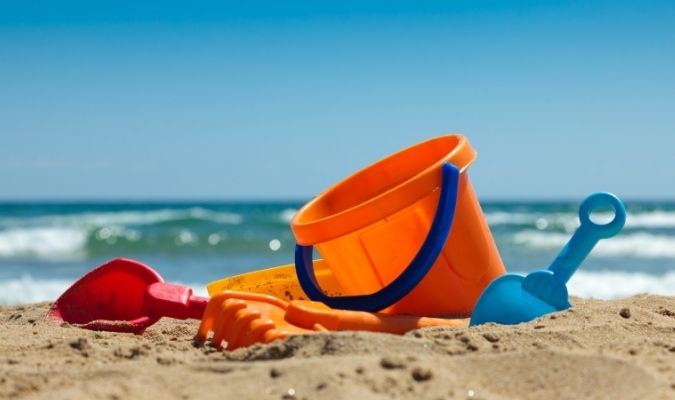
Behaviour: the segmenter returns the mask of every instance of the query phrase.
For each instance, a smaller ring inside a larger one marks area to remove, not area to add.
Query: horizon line
[[[317,196],[305,198],[261,197],[255,198],[241,196],[243,197],[192,197],[156,197],[120,198],[112,197],[74,197],[52,198],[0,198],[0,205],[27,203],[25,204],[51,204],[120,203],[132,204],[149,203],[297,203],[304,204]],[[534,197],[503,197],[493,196],[480,199],[480,203],[521,203],[525,202],[534,203],[567,202],[576,202],[584,198],[571,196],[551,197],[538,196]],[[675,202],[675,197],[633,197],[620,198],[625,202]]]

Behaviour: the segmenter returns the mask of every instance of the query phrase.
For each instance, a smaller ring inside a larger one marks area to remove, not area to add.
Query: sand
[[[572,309],[517,326],[488,325],[476,328],[434,329],[414,331],[402,336],[383,334],[348,332],[299,336],[265,346],[258,345],[232,352],[217,351],[211,346],[199,346],[192,343],[198,322],[164,319],[141,335],[121,334],[89,331],[43,319],[50,304],[45,303],[0,308],[0,398],[58,398],[127,399],[131,398],[204,399],[375,399],[401,398],[432,399],[675,399],[675,298],[641,295],[622,300],[604,301],[574,299]]]

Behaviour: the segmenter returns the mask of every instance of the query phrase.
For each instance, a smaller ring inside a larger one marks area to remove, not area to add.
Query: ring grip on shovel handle
[[[590,253],[599,240],[613,237],[620,232],[626,221],[626,211],[623,202],[613,194],[605,192],[596,192],[587,197],[580,206],[579,211],[580,226],[560,253],[548,268],[560,282],[566,283],[571,277],[582,262]],[[603,207],[610,207],[614,213],[613,219],[606,224],[596,223],[591,220],[591,213]]]
[[[441,188],[437,210],[429,231],[419,251],[407,267],[387,286],[371,294],[332,297],[325,294],[318,286],[312,264],[313,246],[296,245],[295,256],[295,262],[297,278],[303,290],[311,300],[319,301],[332,308],[349,310],[378,311],[388,307],[400,300],[419,284],[429,271],[437,259],[447,240],[454,217],[459,187],[459,169],[450,163],[445,163],[442,167],[442,177]]]

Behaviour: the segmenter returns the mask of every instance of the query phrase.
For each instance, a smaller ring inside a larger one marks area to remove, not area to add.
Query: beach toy
[[[426,141],[394,154],[364,169],[334,186],[305,205],[293,218],[291,226],[297,242],[295,259],[297,278],[304,292],[313,300],[322,302],[332,308],[383,312],[390,314],[405,314],[447,316],[469,316],[481,292],[495,278],[506,273],[466,171],[476,154],[463,135],[445,135]],[[321,286],[312,265],[313,246],[321,255],[344,295],[334,296]]]
[[[67,322],[85,329],[135,333],[139,334],[163,317],[179,319],[202,319],[197,339],[204,342],[209,331],[214,331],[213,344],[220,349],[224,339],[229,349],[285,338],[289,335],[334,330],[363,330],[401,334],[411,330],[431,326],[468,326],[468,320],[450,320],[416,317],[382,315],[364,312],[333,310],[320,303],[298,300],[287,302],[270,295],[228,290],[215,291],[215,286],[210,287],[214,297],[210,299],[193,295],[190,288],[164,282],[161,276],[151,268],[137,261],[120,258],[111,261],[94,269],[78,280],[58,298],[48,313],[48,318]],[[233,282],[256,289],[266,286],[279,289],[285,287],[278,284],[290,279],[291,287],[299,287],[294,277],[294,265],[287,265],[246,274],[215,282],[221,286],[231,279],[230,286],[235,286]],[[317,265],[324,284],[330,286],[332,281],[330,271],[317,259]],[[270,277],[277,280],[271,282]]]
[[[206,341],[209,332],[214,331],[211,341],[215,348],[221,349],[223,340],[227,342],[227,349],[230,350],[251,345],[257,343],[268,343],[275,340],[285,339],[288,335],[310,333],[322,329],[317,326],[312,329],[305,329],[287,323],[284,318],[288,303],[272,296],[245,292],[225,291],[212,297],[206,308],[195,340],[202,343]]]
[[[534,271],[524,277],[516,274],[507,274],[498,278],[488,286],[478,300],[471,319],[471,326],[492,322],[503,324],[516,324],[529,321],[545,314],[570,308],[566,283],[571,277],[599,240],[609,238],[618,234],[625,224],[626,212],[623,203],[614,194],[600,192],[592,194],[583,201],[580,207],[579,214],[581,225],[547,270]],[[595,224],[590,217],[592,212],[598,208],[610,206],[614,212],[614,219],[606,224]]]
[[[226,290],[270,295],[286,301],[309,299],[300,286],[296,276],[295,263],[245,273],[221,279],[207,284],[207,290],[210,296],[214,296],[219,293]],[[330,269],[323,260],[319,259],[313,261],[315,274],[320,286],[328,293],[332,295],[340,295],[344,292],[334,278]]]
[[[151,268],[134,260],[120,258],[111,261],[92,270],[77,281],[58,298],[48,313],[48,317],[70,323],[86,329],[119,332],[127,332],[139,334],[163,317],[169,317],[177,319],[201,319],[209,299],[193,295],[190,288],[164,282],[163,278]]]
[[[231,291],[224,291],[213,296],[208,304],[195,339],[200,342],[206,341],[209,333],[214,332],[211,342],[217,348],[222,348],[224,340],[227,344],[227,351],[257,343],[268,343],[275,340],[283,339],[291,335],[308,334],[319,332],[347,330],[381,332],[400,334],[416,329],[435,326],[456,327],[465,327],[469,324],[467,319],[444,319],[409,316],[396,316],[358,311],[334,310],[321,303],[309,301],[297,300],[286,302],[275,297],[261,294]]]

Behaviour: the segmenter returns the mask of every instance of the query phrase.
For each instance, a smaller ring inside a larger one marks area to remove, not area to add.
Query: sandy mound
[[[192,343],[198,323],[163,319],[141,336],[89,331],[44,320],[48,303],[0,308],[0,398],[92,398],[115,399],[139,398],[262,399],[385,399],[392,398],[459,399],[558,398],[675,399],[675,297],[638,296],[617,301],[574,300],[574,309],[544,317],[531,323],[511,327],[490,325],[469,329],[430,329],[411,332],[404,336],[347,332],[292,337],[286,341],[229,352],[219,352],[209,346],[198,346]]]

